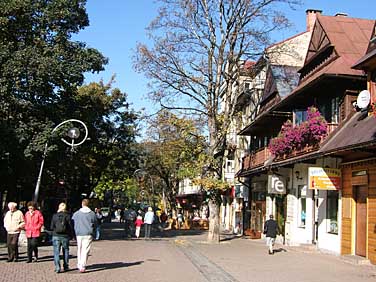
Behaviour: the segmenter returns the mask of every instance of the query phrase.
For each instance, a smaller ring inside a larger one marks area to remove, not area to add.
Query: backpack
[[[66,233],[67,230],[66,225],[65,217],[63,215],[59,215],[57,218],[57,219],[55,223],[55,232],[58,233]]]

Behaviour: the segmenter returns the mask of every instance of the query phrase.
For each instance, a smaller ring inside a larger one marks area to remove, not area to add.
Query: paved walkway
[[[296,248],[288,248],[284,246],[276,246],[278,251],[275,255],[268,255],[266,246],[262,240],[253,240],[236,237],[228,236],[219,244],[208,244],[206,240],[207,232],[197,231],[166,231],[162,233],[155,233],[156,237],[149,241],[125,238],[122,228],[117,222],[104,226],[104,240],[93,242],[89,265],[86,273],[81,274],[75,269],[76,257],[76,247],[72,243],[70,264],[71,270],[65,273],[55,274],[53,265],[52,246],[46,246],[40,247],[40,259],[38,263],[26,264],[26,248],[21,248],[21,261],[16,263],[6,263],[6,248],[0,246],[0,281],[92,281],[108,281],[115,282],[119,281],[172,282],[231,282],[299,282],[306,281],[351,282],[360,281],[365,282],[376,281],[376,266],[348,264],[341,257],[315,252],[306,253]]]

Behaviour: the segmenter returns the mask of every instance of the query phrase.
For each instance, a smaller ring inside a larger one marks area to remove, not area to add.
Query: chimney
[[[317,15],[322,13],[322,10],[311,9],[307,9],[306,12],[306,23],[307,31],[312,31],[314,26],[314,25]]]
[[[346,17],[349,15],[347,13],[339,12],[334,15],[337,17]]]

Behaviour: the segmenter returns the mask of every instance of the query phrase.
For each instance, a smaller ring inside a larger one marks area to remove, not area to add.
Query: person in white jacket
[[[13,202],[9,202],[8,205],[9,210],[6,214],[4,218],[4,226],[7,232],[8,261],[6,262],[18,261],[18,241],[21,229],[23,229],[25,225],[24,214],[19,210],[17,210],[17,203]]]
[[[145,239],[149,239],[151,234],[151,230],[152,224],[154,220],[154,213],[152,207],[149,207],[147,212],[144,217],[145,235]]]

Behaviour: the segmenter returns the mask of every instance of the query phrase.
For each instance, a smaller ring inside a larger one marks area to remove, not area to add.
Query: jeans
[[[28,261],[31,261],[32,259],[32,255],[34,251],[35,258],[38,259],[38,245],[39,237],[30,237],[32,238],[27,238],[27,249]]]
[[[95,239],[98,240],[100,239],[101,231],[101,225],[97,225],[96,228],[96,234]]]
[[[52,242],[53,241],[54,261],[55,267],[55,271],[59,271],[61,270],[60,263],[60,249],[62,246],[63,252],[63,266],[66,271],[69,267],[69,239],[68,237],[60,236],[53,236]]]

